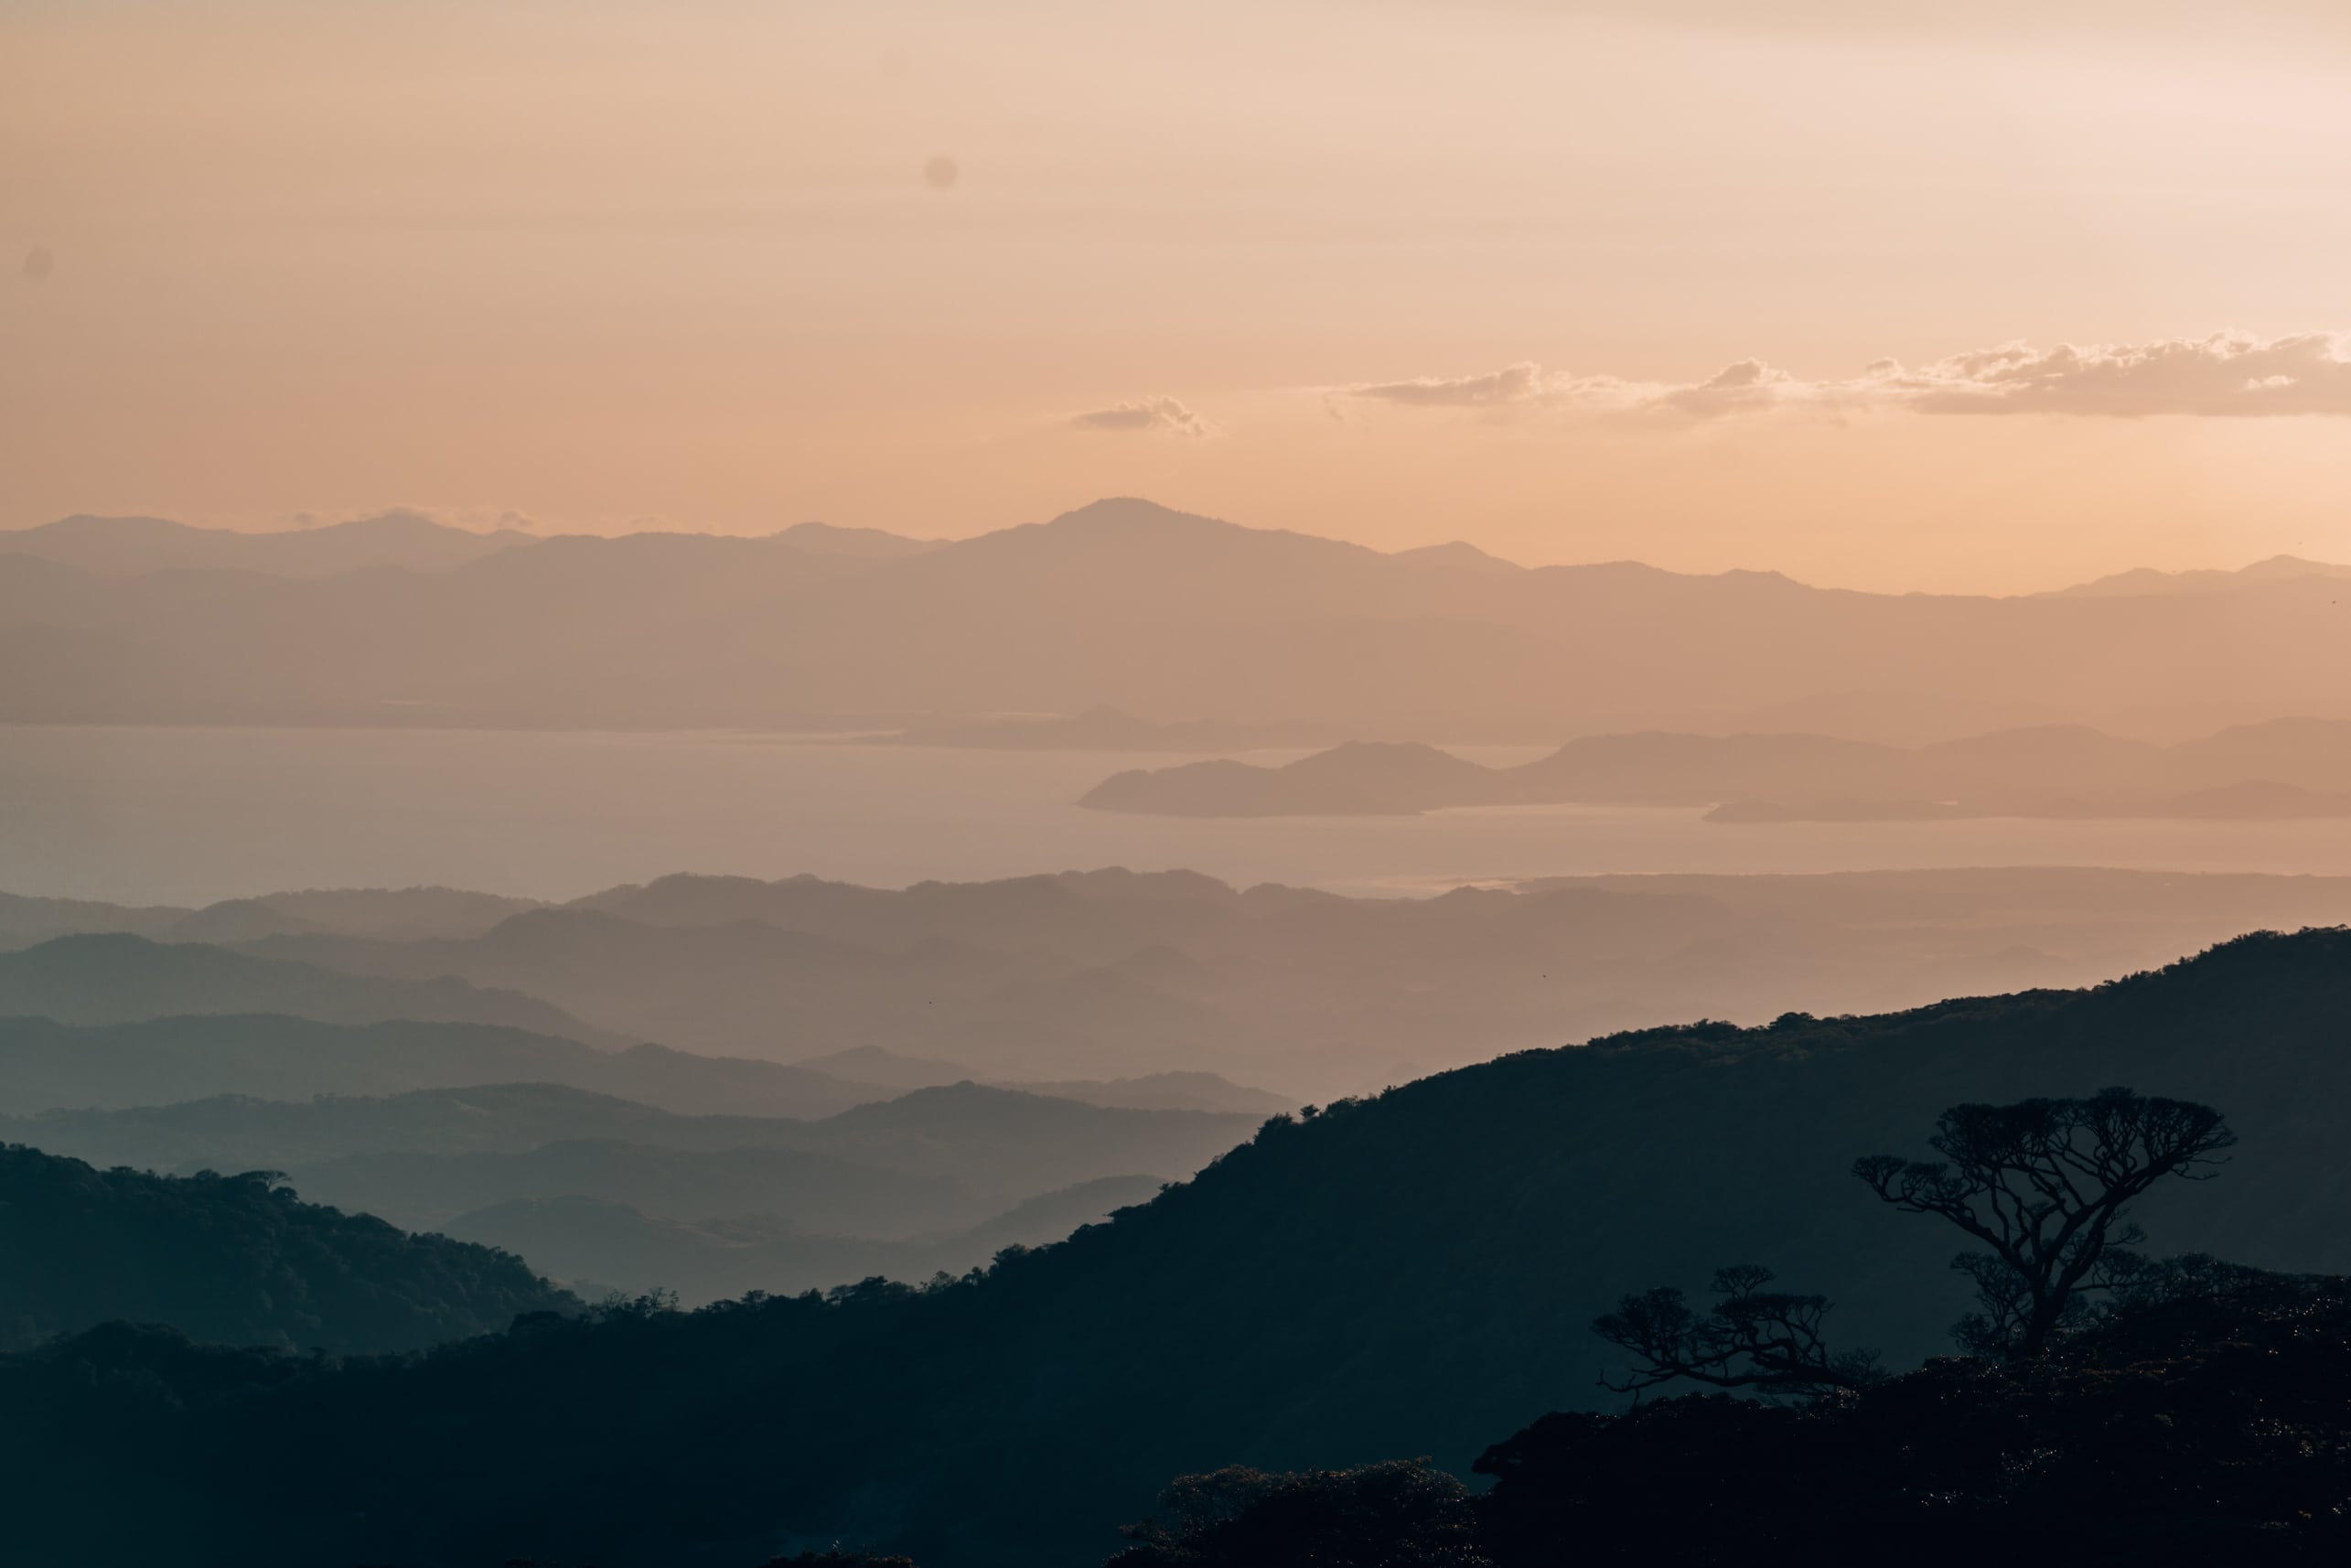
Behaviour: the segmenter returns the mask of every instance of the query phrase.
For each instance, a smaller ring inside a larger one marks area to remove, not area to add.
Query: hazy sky
[[[1633,556],[1687,570],[1772,565],[1817,582],[1894,588],[2034,588],[2131,565],[2235,564],[2280,551],[2351,560],[2351,5],[2262,0],[2217,5],[1294,0],[961,4],[0,4],[0,525],[103,510],[258,527],[407,504],[555,528],[689,527],[760,532],[809,518],[947,535],[1030,521],[1110,493],[1395,547],[1461,537],[1528,563]]]

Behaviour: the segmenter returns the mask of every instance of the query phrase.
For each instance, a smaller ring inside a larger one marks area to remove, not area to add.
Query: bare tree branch
[[[2129,1204],[2165,1176],[2209,1180],[2236,1140],[2217,1110],[2194,1102],[2142,1096],[2126,1088],[2109,1088],[2082,1100],[2034,1099],[2003,1106],[1967,1103],[1944,1112],[1929,1144],[1944,1159],[1923,1163],[1884,1154],[1858,1159],[1852,1172],[1884,1201],[1901,1210],[1941,1217],[1991,1250],[1963,1254],[1952,1263],[1977,1283],[1980,1310],[1960,1321],[1954,1333],[1970,1350],[2024,1359],[2040,1355],[2056,1336],[2081,1320],[2084,1293],[2117,1291],[2132,1265],[2122,1261],[2144,1234],[2123,1219]]]
[[[1717,1388],[1755,1388],[1797,1394],[1863,1386],[1878,1376],[1873,1354],[1830,1352],[1821,1325],[1831,1305],[1825,1297],[1766,1291],[1775,1276],[1770,1270],[1751,1263],[1718,1270],[1712,1286],[1720,1299],[1704,1316],[1693,1311],[1680,1289],[1665,1287],[1622,1298],[1616,1311],[1594,1320],[1594,1332],[1639,1359],[1641,1367],[1621,1382],[1603,1379],[1603,1386],[1618,1392],[1637,1392],[1681,1379]]]

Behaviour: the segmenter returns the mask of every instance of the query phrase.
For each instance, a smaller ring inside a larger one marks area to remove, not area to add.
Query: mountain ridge
[[[1792,1015],[1755,1030],[1698,1023],[1507,1057],[1266,1127],[1191,1181],[973,1279],[531,1330],[353,1379],[91,1340],[0,1363],[0,1387],[27,1402],[48,1399],[60,1364],[144,1365],[161,1384],[138,1409],[169,1440],[142,1445],[134,1468],[97,1433],[13,1455],[38,1481],[31,1531],[89,1530],[94,1487],[139,1498],[173,1485],[215,1489],[239,1524],[234,1548],[266,1568],[337,1554],[426,1561],[519,1550],[652,1563],[694,1550],[718,1559],[763,1539],[854,1540],[950,1568],[1097,1562],[1169,1477],[1238,1464],[1271,1470],[1334,1468],[1418,1451],[1456,1468],[1547,1411],[1591,1408],[1613,1351],[1582,1328],[1621,1294],[1751,1257],[1838,1301],[1838,1342],[1878,1347],[1897,1366],[1936,1352],[1967,1294],[1942,1230],[1884,1209],[1849,1175],[1856,1154],[1919,1149],[1943,1107],[2124,1083],[2219,1105],[2242,1140],[2222,1178],[2152,1195],[2140,1212],[2163,1251],[2213,1251],[2253,1265],[2341,1272],[2351,1218],[2335,1108],[2351,1090],[2339,1020],[2351,1007],[2351,929],[2241,938],[2183,962],[2078,991],[1957,998],[1900,1014],[1822,1019]],[[306,1441],[267,1468],[231,1461],[298,1413]],[[627,1488],[609,1487],[602,1463],[616,1421],[636,1434]],[[496,1412],[531,1411],[538,1442],[519,1452]]]
[[[2332,670],[2351,651],[2339,581],[2319,575],[2264,579],[2227,593],[2058,596],[1874,595],[1809,586],[1770,571],[1683,575],[1630,564],[1498,570],[1487,557],[1400,555],[1293,531],[1247,528],[1128,498],[885,559],[798,548],[781,536],[553,535],[439,571],[364,570],[306,581],[231,570],[105,576],[0,550],[0,721],[874,730],[1011,713],[1078,714],[1111,703],[1173,723],[1329,724],[1358,734],[1521,740],[1615,720],[1665,728],[1833,695],[1866,668],[1908,713],[2037,707],[2083,723],[2174,709],[2241,720],[2293,711],[2351,715]]]

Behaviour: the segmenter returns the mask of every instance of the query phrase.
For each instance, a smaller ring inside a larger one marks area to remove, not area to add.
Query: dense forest
[[[1494,1481],[1482,1495],[1423,1462],[1393,1461],[1346,1470],[1272,1475],[1239,1467],[1176,1479],[1111,1568],[1544,1568],[1571,1563],[1639,1563],[1650,1568],[1717,1568],[1785,1563],[1839,1568],[1892,1562],[1952,1568],[2001,1560],[2119,1568],[2337,1564],[2351,1548],[2351,1282],[2220,1270],[2184,1294],[2133,1304],[2028,1362],[1950,1357],[1833,1400],[1767,1402],[1704,1394],[1667,1397],[1616,1414],[1551,1412],[1480,1455],[1474,1469]]]
[[[2161,1251],[2213,1251],[2250,1265],[2343,1272],[2351,1258],[2351,1188],[2336,1110],[2351,1092],[2340,1020],[2351,1008],[2351,931],[2245,938],[2170,969],[2088,990],[1955,1002],[1896,1015],[1673,1028],[1508,1058],[1268,1124],[1195,1179],[1051,1248],[1008,1253],[972,1278],[669,1311],[651,1302],[577,1320],[535,1315],[509,1333],[403,1359],[319,1362],[197,1347],[168,1332],[109,1329],[0,1362],[0,1395],[23,1412],[4,1461],[22,1549],[100,1564],[166,1552],[190,1563],[497,1562],[520,1554],[610,1563],[736,1563],[846,1540],[947,1565],[1086,1562],[1107,1552],[1168,1477],[1241,1465],[1267,1471],[1333,1469],[1422,1454],[1455,1474],[1542,1414],[1604,1405],[1616,1349],[1583,1328],[1621,1294],[1752,1258],[1837,1301],[1839,1332],[1901,1368],[1945,1349],[1968,1283],[1947,1268],[1951,1240],[1871,1200],[1849,1174],[1858,1155],[1915,1152],[1945,1106],[2125,1082],[2225,1106],[2241,1141],[2222,1180],[2152,1194],[2139,1211]],[[131,1453],[115,1439],[129,1422],[153,1436]]]
[[[302,1202],[269,1171],[168,1178],[122,1168],[108,1170],[16,1145],[0,1144],[0,1348],[20,1349],[113,1319],[166,1325],[199,1339],[338,1355],[406,1350],[508,1327],[518,1314],[576,1311],[580,1303],[545,1283],[511,1254],[437,1236],[407,1234],[380,1219]]]

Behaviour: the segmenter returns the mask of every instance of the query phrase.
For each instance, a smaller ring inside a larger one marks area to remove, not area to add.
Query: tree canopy
[[[580,1304],[510,1254],[435,1236],[406,1233],[378,1219],[305,1203],[271,1171],[170,1178],[123,1168],[107,1170],[16,1145],[0,1145],[0,1348],[22,1348],[114,1318],[168,1325],[196,1339],[340,1355],[407,1350],[505,1329],[520,1313],[576,1311]]]
[[[1892,1155],[1864,1156],[1852,1169],[1882,1200],[1903,1211],[1939,1217],[1984,1244],[1988,1251],[1963,1253],[1952,1263],[1976,1284],[1979,1310],[1961,1319],[1954,1333],[1970,1350],[2022,1357],[2040,1356],[2059,1331],[2080,1322],[2088,1293],[2109,1291],[2144,1265],[2130,1250],[2145,1233],[2126,1218],[2133,1201],[2163,1179],[2206,1180],[2236,1141],[2221,1112],[2208,1106],[2113,1087],[2084,1099],[2030,1099],[2007,1105],[1961,1104],[1942,1112],[1930,1144],[1944,1159],[1920,1162]]]

